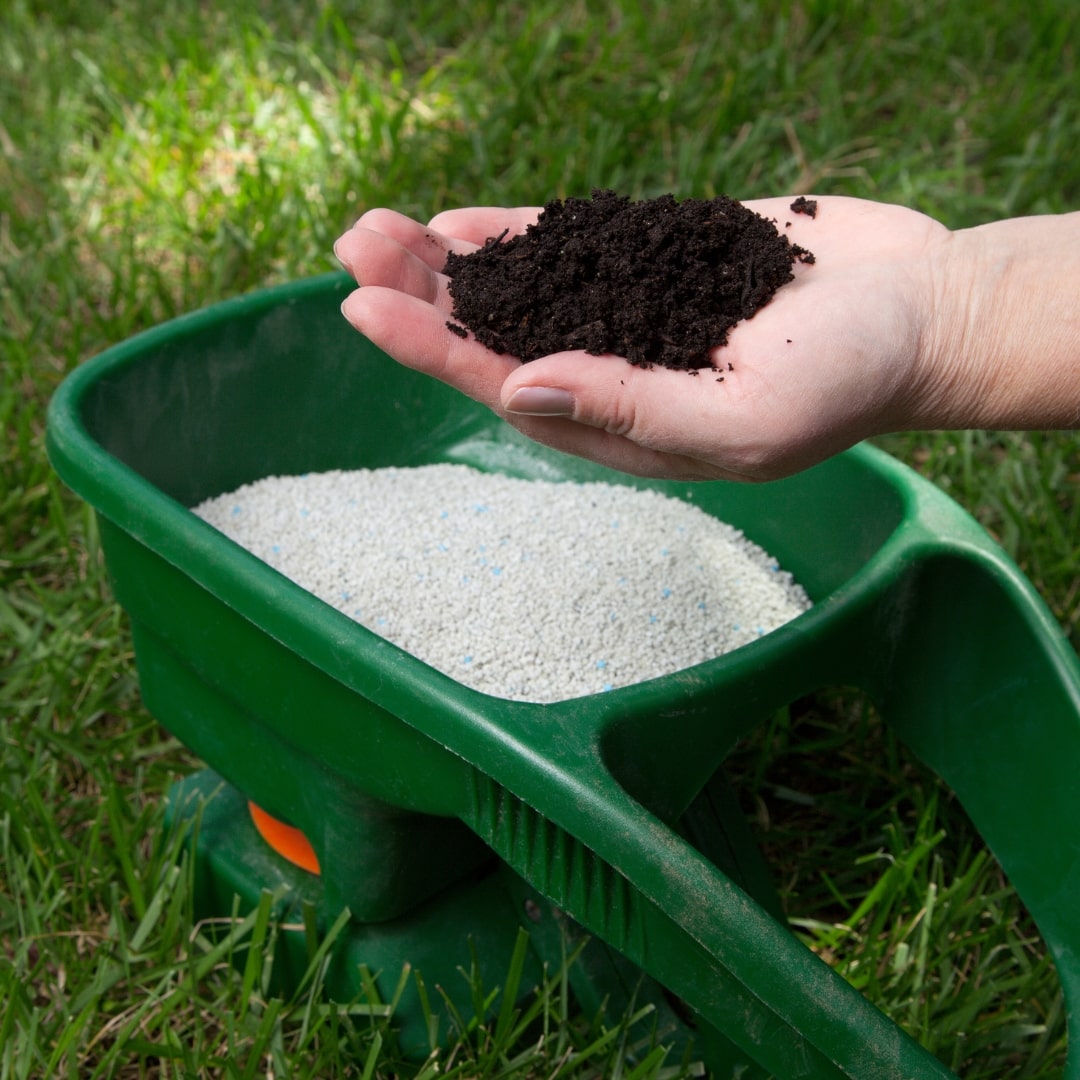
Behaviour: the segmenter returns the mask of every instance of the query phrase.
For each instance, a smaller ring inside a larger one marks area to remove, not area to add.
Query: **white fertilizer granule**
[[[497,697],[546,703],[608,690],[680,670],[738,647],[782,625],[811,606],[805,592],[768,555],[733,528],[687,503],[652,491],[601,483],[555,483],[483,473],[466,466],[446,464],[266,478],[202,503],[195,512],[252,553],[343,613],[463,684]]]

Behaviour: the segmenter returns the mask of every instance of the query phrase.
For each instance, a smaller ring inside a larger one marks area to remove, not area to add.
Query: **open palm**
[[[520,233],[537,218],[538,208],[470,208],[441,213],[426,226],[387,209],[367,212],[336,244],[337,255],[362,287],[347,298],[342,310],[353,325],[397,361],[442,380],[488,406],[535,440],[634,474],[680,478],[769,479],[802,469],[872,434],[903,427],[930,389],[919,362],[934,302],[930,252],[949,238],[948,230],[928,217],[901,207],[848,198],[819,198],[817,218],[792,213],[790,197],[746,203],[817,258],[813,265],[795,264],[794,276],[755,317],[733,328],[727,345],[713,351],[716,372],[633,367],[620,357],[564,352],[523,364],[448,330],[452,304],[442,270],[448,251],[469,253],[491,236]]]

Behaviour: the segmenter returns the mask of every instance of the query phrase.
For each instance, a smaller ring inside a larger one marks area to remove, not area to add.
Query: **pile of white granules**
[[[465,466],[444,464],[266,478],[202,503],[195,512],[245,548],[324,601],[462,684],[498,697],[545,703],[596,693],[675,672],[743,645],[787,622],[811,605],[804,591],[769,556],[735,529],[687,503],[652,491],[599,483],[557,483],[487,474]]]

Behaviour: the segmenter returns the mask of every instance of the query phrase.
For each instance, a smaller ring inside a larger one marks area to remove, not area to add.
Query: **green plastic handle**
[[[889,553],[890,573],[825,634],[810,641],[802,656],[787,655],[788,678],[796,682],[814,672],[831,680],[857,675],[914,751],[951,785],[1031,911],[1058,966],[1069,1012],[1070,1036],[1074,1036],[1080,928],[1074,903],[1080,870],[1080,820],[1074,811],[1075,764],[1080,758],[1080,701],[1074,656],[1036,596],[1011,564],[973,532],[970,546],[943,542],[915,528],[898,540],[904,550]],[[602,747],[561,743],[559,753],[541,762],[524,746],[515,759],[537,763],[528,777],[516,766],[512,792],[479,765],[464,820],[510,865],[577,920],[667,986],[769,1072],[782,1077],[910,1080],[954,1075],[796,940],[743,891],[623,789],[607,769]],[[789,700],[793,687],[769,679],[778,701]],[[1076,1052],[1070,1055],[1066,1078],[1080,1076]],[[761,688],[746,687],[743,694],[762,706]]]
[[[935,488],[914,485],[904,522],[866,568],[824,601],[815,631],[758,642],[757,663],[737,663],[723,684],[723,701],[669,712],[638,709],[644,723],[616,718],[575,733],[570,708],[557,729],[479,722],[470,730],[443,730],[436,736],[475,765],[464,819],[505,861],[567,912],[690,1004],[760,1066],[782,1077],[921,1078],[953,1075],[774,921],[757,903],[680,837],[670,824],[689,798],[686,744],[692,744],[701,777],[713,770],[732,740],[769,710],[825,685],[860,685],[873,695],[907,744],[952,787],[1032,914],[1058,966],[1074,1039],[1080,927],[1074,911],[1080,865],[1080,818],[1074,813],[1075,763],[1080,761],[1080,681],[1075,654],[1028,581],[974,522]],[[1080,1076],[1076,1051],[1071,1053],[1066,1077]],[[665,791],[663,777],[677,776],[681,785]]]

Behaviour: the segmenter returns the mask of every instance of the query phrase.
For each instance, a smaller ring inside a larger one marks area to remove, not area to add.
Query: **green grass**
[[[1080,206],[1079,12],[1073,0],[991,0],[978,9],[938,2],[600,3],[249,3],[10,3],[0,13],[0,664],[0,941],[0,1077],[354,1076],[434,1075],[435,1061],[406,1068],[395,1055],[392,1000],[329,1008],[318,996],[319,968],[295,1000],[267,995],[261,959],[230,968],[229,951],[256,958],[274,931],[264,913],[215,935],[193,922],[190,877],[158,842],[166,786],[198,764],[148,716],[140,702],[126,623],[109,596],[92,516],[55,479],[43,455],[44,406],[66,372],[98,351],[170,316],[255,287],[332,268],[331,240],[365,208],[383,204],[423,217],[457,203],[535,203],[605,185],[633,195],[753,196],[808,190],[905,202],[957,228],[1006,215],[1060,211]],[[795,704],[734,756],[739,791],[758,826],[798,933],[947,1063],[969,1077],[1060,1076],[1064,1054],[1063,1003],[1044,951],[1020,904],[946,790],[914,764],[857,695],[841,693]],[[934,433],[881,440],[965,504],[1019,561],[1074,641],[1078,639],[1077,440],[1072,434]],[[513,956],[502,971],[465,973],[480,1001],[495,994],[495,1020],[459,1019],[464,1030],[437,1058],[441,1075],[532,1076],[626,1075],[623,1017],[577,1017],[558,971],[500,1025],[498,988],[513,987]],[[646,1054],[641,1075],[664,1068]]]

